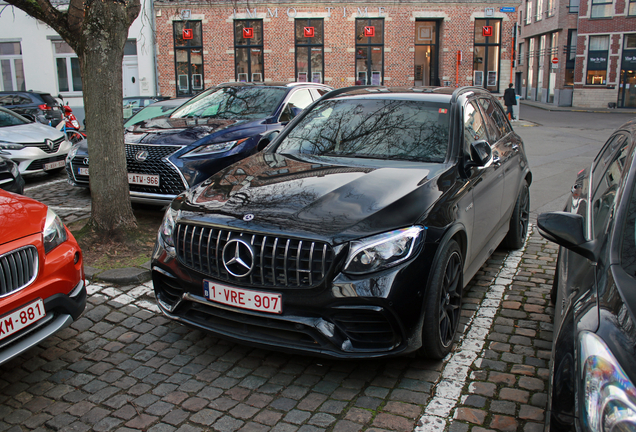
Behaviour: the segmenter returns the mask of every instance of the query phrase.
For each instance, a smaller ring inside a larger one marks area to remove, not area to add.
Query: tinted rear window
[[[450,105],[408,100],[359,98],[357,99],[327,100],[315,107],[285,138],[277,148],[278,153],[305,154],[332,156],[422,161],[427,162],[444,162],[448,148]]]

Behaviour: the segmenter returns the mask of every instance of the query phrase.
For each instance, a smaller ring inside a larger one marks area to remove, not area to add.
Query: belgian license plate
[[[138,174],[128,173],[128,178],[129,184],[143,185],[148,186],[159,186],[160,175],[154,175]]]
[[[238,288],[220,284],[212,281],[204,280],[204,294],[207,299],[211,301],[244,309],[278,314],[282,313],[282,294],[257,291]]]
[[[78,174],[80,175],[84,175],[88,176],[89,174],[89,169],[90,168],[80,167],[78,169]]]
[[[43,167],[45,171],[63,167],[65,166],[65,161],[63,160],[58,161],[49,163],[45,163]]]
[[[37,299],[37,300],[19,309],[0,317],[0,340],[10,336],[15,333],[29,326],[42,318],[46,315],[42,299]]]

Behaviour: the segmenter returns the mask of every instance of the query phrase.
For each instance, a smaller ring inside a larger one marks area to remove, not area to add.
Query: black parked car
[[[219,170],[265,147],[295,115],[332,88],[320,84],[306,83],[228,83],[212,88],[191,99],[169,115],[154,118],[139,122],[125,129],[125,140],[131,200],[153,204],[167,204],[185,189],[203,181]],[[71,182],[78,186],[89,187],[88,153],[79,148],[68,160],[67,169]]]
[[[9,159],[0,156],[0,188],[15,193],[23,194],[25,182],[20,173],[18,167],[18,165]]]
[[[332,91],[299,115],[265,150],[228,167],[177,197],[167,210],[152,258],[152,277],[158,305],[168,317],[230,339],[267,348],[336,357],[371,357],[395,355],[418,350],[429,357],[442,358],[451,350],[460,317],[463,288],[503,239],[506,247],[521,248],[528,228],[530,174],[522,141],[512,129],[499,103],[484,89],[354,87]]]
[[[552,296],[555,305],[554,340],[551,360],[546,431],[636,431],[636,291],[636,161],[634,157],[636,141],[636,119],[620,127],[609,139],[595,159],[590,168],[580,172],[572,189],[572,195],[564,211],[541,214],[538,219],[539,232],[546,238],[560,245]]]
[[[62,109],[56,99],[48,93],[36,91],[0,91],[0,106],[13,111],[21,115],[25,115],[38,122],[43,124],[50,125],[54,127],[61,122],[63,115]]]

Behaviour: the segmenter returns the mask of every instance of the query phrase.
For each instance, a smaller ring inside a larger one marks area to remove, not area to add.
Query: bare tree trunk
[[[87,115],[87,124],[90,165],[90,182],[92,201],[92,211],[91,222],[97,230],[110,232],[135,228],[136,221],[130,204],[125,152],[123,141],[122,62],[124,45],[126,41],[130,20],[126,9],[115,1],[87,1],[82,31],[82,42],[77,53],[81,64],[85,110]]]

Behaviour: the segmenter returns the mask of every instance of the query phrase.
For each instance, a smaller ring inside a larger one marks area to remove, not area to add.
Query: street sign
[[[509,13],[513,13],[517,10],[516,9],[515,7],[501,7],[500,10],[500,12]]]
[[[556,57],[552,58],[552,64],[558,64],[558,59],[559,58]]]

